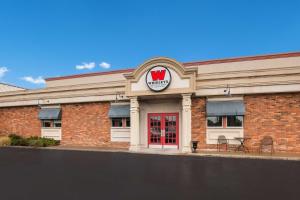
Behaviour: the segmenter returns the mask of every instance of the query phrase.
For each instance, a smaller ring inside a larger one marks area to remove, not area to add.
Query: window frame
[[[114,128],[122,128],[123,126],[123,118],[117,117],[119,118],[111,118],[111,127]],[[115,124],[114,120],[121,120],[118,122],[122,123],[120,125],[122,126],[115,126],[116,122]]]
[[[207,128],[216,129],[220,129],[224,128],[224,126],[223,117],[221,116],[207,116],[206,119],[206,124]],[[209,126],[208,121],[208,119],[211,117],[216,117],[221,118],[221,126]]]
[[[54,128],[59,129],[57,128],[61,129],[62,123],[61,120],[55,120],[51,119],[53,120],[47,119],[43,119],[42,121],[41,119],[42,128],[47,129],[51,129],[52,127],[52,129]],[[50,122],[50,127],[46,127],[44,124],[48,122],[49,124]],[[61,125],[60,127],[56,127],[55,124],[56,123],[58,123],[58,121]]]
[[[231,115],[229,116],[225,116],[226,118],[226,127],[229,128],[235,128],[239,129],[240,128],[244,128],[244,116],[242,115]],[[229,126],[228,123],[228,117],[242,117],[242,126]]]
[[[62,127],[62,123],[61,120],[53,120],[53,128],[61,128]],[[61,125],[57,127],[55,124],[58,123]]]
[[[53,124],[51,120],[41,120],[42,122],[42,128],[52,128]],[[45,126],[45,123],[50,123],[50,126]]]
[[[131,122],[130,117],[126,117],[125,119],[124,117],[124,123],[125,123],[124,127],[129,128],[131,127]],[[129,127],[128,124],[128,120],[129,122]]]
[[[128,125],[127,122],[128,118],[129,120],[129,125],[131,125],[130,117],[114,117],[116,118],[111,118],[111,128],[129,128],[131,127],[126,125]],[[119,119],[121,123],[121,126],[115,126],[114,120],[116,119]]]

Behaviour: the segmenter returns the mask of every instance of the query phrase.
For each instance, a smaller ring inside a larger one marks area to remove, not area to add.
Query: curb
[[[159,152],[153,152],[141,151],[139,152],[131,151],[124,149],[107,149],[87,148],[65,147],[41,147],[19,146],[6,146],[2,148],[30,149],[49,150],[73,151],[92,152],[111,152],[122,153],[137,154],[154,155],[175,156],[184,156],[201,157],[222,158],[226,158],[247,159],[251,159],[272,160],[279,160],[296,161],[300,161],[300,156],[296,157],[290,156],[292,157],[286,156],[275,156],[251,155],[247,154],[243,155],[223,154],[207,153],[181,153]]]
[[[228,158],[245,159],[253,159],[270,160],[281,160],[296,161],[300,161],[300,155],[299,157],[279,156],[271,156],[265,155],[267,156],[259,155],[229,155],[223,154],[205,153],[198,153],[192,154],[192,153],[188,155],[194,156],[211,157]]]

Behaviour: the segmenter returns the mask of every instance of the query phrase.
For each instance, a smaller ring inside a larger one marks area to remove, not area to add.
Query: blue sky
[[[122,0],[109,0],[105,1],[95,0],[42,0],[12,0],[6,1],[0,0],[0,81],[28,88],[37,88],[44,87],[43,78],[66,75],[135,67],[147,59],[157,56],[167,56],[183,62],[190,61],[264,54],[296,51],[300,51],[300,1],[289,1],[229,0],[223,1],[205,0],[148,0]]]

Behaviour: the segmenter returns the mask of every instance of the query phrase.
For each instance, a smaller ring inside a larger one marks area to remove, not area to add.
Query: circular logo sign
[[[154,91],[157,92],[161,91],[165,89],[170,85],[171,81],[171,76],[170,72],[166,67],[162,66],[157,66],[153,67],[147,72],[146,77],[146,83],[149,88]]]

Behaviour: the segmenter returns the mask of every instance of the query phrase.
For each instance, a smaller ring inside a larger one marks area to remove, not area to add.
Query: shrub
[[[41,140],[42,140],[45,147],[50,146],[54,146],[59,145],[59,141],[53,140],[55,139],[45,138],[41,138]]]
[[[7,136],[0,136],[0,146],[9,146],[11,142],[10,138]]]
[[[27,140],[28,146],[39,147],[41,146],[39,141],[40,141],[38,137],[34,136],[35,137],[31,137],[27,138]]]
[[[9,134],[9,137],[11,141],[11,145],[14,146],[28,146],[28,144],[27,139],[24,138],[20,136],[15,134],[11,134],[10,136]]]
[[[54,139],[38,137],[39,136],[32,136],[28,138],[24,138],[20,136],[15,134],[12,134],[8,137],[10,137],[12,147],[13,146],[26,146],[41,147],[45,147],[59,145],[59,141],[54,140]]]

